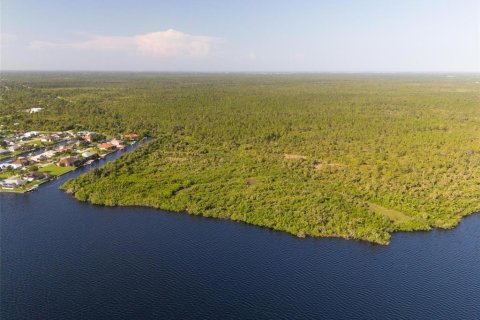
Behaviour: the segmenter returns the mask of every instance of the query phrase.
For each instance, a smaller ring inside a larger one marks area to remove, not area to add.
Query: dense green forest
[[[157,74],[87,73],[5,73],[1,79],[0,124],[6,129],[89,130],[111,135],[133,132],[151,136],[152,140],[132,153],[66,183],[63,187],[80,200],[103,205],[140,205],[197,215],[235,220],[288,232],[300,236],[331,236],[365,240],[384,244],[388,243],[392,232],[454,227],[464,216],[480,209],[480,85],[478,75],[337,75]],[[33,107],[43,107],[43,112],[29,114],[24,110]]]

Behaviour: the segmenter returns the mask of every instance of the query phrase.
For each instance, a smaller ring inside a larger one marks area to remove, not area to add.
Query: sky
[[[255,0],[177,0],[173,1],[151,0],[0,0],[1,19],[0,24],[0,70],[57,70],[221,72],[480,72],[480,0]]]

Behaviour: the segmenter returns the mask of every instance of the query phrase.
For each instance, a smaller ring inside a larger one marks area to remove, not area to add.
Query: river
[[[88,170],[84,167],[40,187],[38,191],[25,194],[0,194],[1,234],[1,319],[478,319],[480,315],[480,214],[467,217],[453,230],[394,234],[390,246],[382,246],[361,242],[338,239],[301,239],[282,233],[230,221],[209,219],[145,208],[95,206],[79,201],[57,189],[63,182]],[[112,160],[122,154],[116,153],[101,161]]]

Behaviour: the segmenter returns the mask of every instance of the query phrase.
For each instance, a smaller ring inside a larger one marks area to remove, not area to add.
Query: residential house
[[[109,142],[117,147],[124,144],[123,141],[115,139],[114,139]]]
[[[4,170],[7,169],[18,169],[22,167],[23,166],[19,164],[9,163],[1,163],[0,165],[0,169]]]
[[[46,135],[41,138],[42,143],[43,142],[53,142],[57,140],[58,140],[58,136],[54,135]]]
[[[46,152],[35,156],[30,157],[31,160],[37,162],[48,160],[47,159],[46,153],[48,152]]]
[[[21,150],[22,146],[18,144],[14,144],[8,147],[9,152],[10,151],[13,152]]]
[[[2,188],[7,189],[14,189],[19,187],[26,183],[25,182],[25,181],[21,179],[17,178],[7,178],[9,179],[4,179],[1,184]]]
[[[101,150],[112,150],[116,149],[116,146],[110,143],[102,143],[98,145],[98,148]]]
[[[124,135],[124,137],[125,139],[133,141],[133,140],[137,140],[141,137],[137,134],[131,133],[133,134],[128,134]]]
[[[57,147],[57,150],[60,151],[64,152],[67,151],[72,151],[75,147],[75,145],[73,144],[71,145],[62,145]]]
[[[112,139],[110,143],[114,145],[116,145],[114,146],[120,150],[124,150],[126,147],[125,143],[123,141],[115,139]]]
[[[26,158],[20,157],[16,159],[12,162],[12,163],[16,165],[19,165],[19,167],[23,167],[32,164],[32,161],[31,161]]]
[[[62,167],[73,166],[77,165],[79,163],[79,159],[76,157],[70,156],[60,159],[57,163],[57,165]]]
[[[27,132],[23,135],[25,138],[29,138],[33,137],[38,136],[38,131],[31,131]]]
[[[45,179],[47,176],[47,174],[40,172],[36,171],[32,171],[34,172],[31,172],[26,175],[27,181],[32,182],[32,181]]]
[[[39,155],[31,157],[31,159],[35,160],[36,161],[40,160],[45,158],[47,159],[51,158],[56,155],[57,152],[54,150],[48,150]],[[38,157],[38,160],[37,159]]]
[[[3,141],[7,143],[7,144],[11,146],[12,145],[14,145],[16,140],[14,139],[16,138],[4,138]]]
[[[96,158],[98,156],[97,154],[92,152],[86,151],[81,154],[82,157],[87,160]]]

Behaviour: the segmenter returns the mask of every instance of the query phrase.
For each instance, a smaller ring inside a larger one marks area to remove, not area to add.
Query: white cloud
[[[116,51],[134,51],[139,54],[148,56],[159,57],[200,57],[208,55],[216,38],[205,36],[197,36],[191,35],[172,29],[168,30],[143,34],[134,36],[92,36],[88,39],[83,41],[66,43],[60,43],[41,41],[35,41],[30,43],[30,47],[34,49],[53,48],[67,48],[85,50]]]
[[[206,56],[209,52],[214,38],[203,36],[194,36],[186,34],[182,32],[171,29],[165,31],[149,33],[134,37],[138,52],[146,55],[159,56]]]

